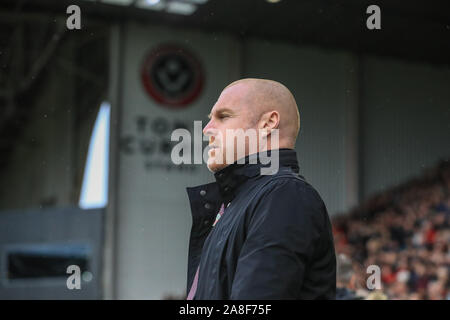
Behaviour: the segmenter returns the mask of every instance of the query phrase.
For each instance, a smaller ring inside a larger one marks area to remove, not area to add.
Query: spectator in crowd
[[[450,163],[447,159],[434,168],[425,172],[424,176],[378,194],[366,201],[346,215],[340,215],[333,219],[333,231],[338,259],[338,277],[337,281],[340,293],[347,297],[349,293],[354,293],[358,286],[363,287],[367,278],[366,269],[368,265],[378,265],[381,269],[382,292],[370,293],[368,299],[381,299],[385,297],[392,299],[450,299]],[[346,270],[351,259],[354,263],[354,281],[349,280],[347,271],[340,274],[339,269]]]
[[[336,300],[352,300],[361,299],[362,297],[357,296],[355,289],[356,289],[356,277],[351,260],[344,254],[340,253],[337,257],[337,265],[336,276],[337,280],[336,287],[337,285],[336,294]]]

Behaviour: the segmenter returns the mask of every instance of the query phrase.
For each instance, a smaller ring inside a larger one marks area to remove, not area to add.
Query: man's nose
[[[213,123],[212,119],[211,119],[204,128],[203,130],[203,134],[206,136],[210,136],[213,135],[214,130]]]

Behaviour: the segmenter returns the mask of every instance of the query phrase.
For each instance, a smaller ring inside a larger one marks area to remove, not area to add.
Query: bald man
[[[261,79],[243,79],[232,83],[223,90],[209,115],[209,121],[202,132],[209,137],[210,147],[207,167],[214,175],[216,182],[187,189],[193,218],[189,247],[187,287],[188,299],[334,299],[336,292],[336,261],[331,226],[326,207],[317,191],[300,175],[296,154],[294,149],[300,126],[300,119],[297,104],[291,92],[279,82]]]

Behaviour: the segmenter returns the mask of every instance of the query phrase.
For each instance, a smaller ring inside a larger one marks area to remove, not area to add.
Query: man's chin
[[[210,157],[207,162],[207,167],[210,172],[214,173],[226,167],[226,164],[222,164],[216,163],[215,159],[211,159]]]

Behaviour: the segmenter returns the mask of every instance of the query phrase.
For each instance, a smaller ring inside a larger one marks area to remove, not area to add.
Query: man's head
[[[211,148],[209,152],[208,167],[211,171],[215,172],[234,162],[240,158],[239,147],[243,150],[244,156],[254,153],[277,148],[294,148],[300,125],[300,118],[296,102],[291,92],[285,86],[278,82],[270,80],[249,78],[233,82],[224,89],[213,107],[209,116],[210,120],[203,130],[204,134],[208,136]],[[250,133],[255,133],[257,137],[256,141],[250,138]],[[232,159],[226,157],[227,153],[233,155]],[[278,136],[272,133],[277,129]],[[278,137],[278,143],[272,140]],[[233,133],[229,130],[240,130]]]

